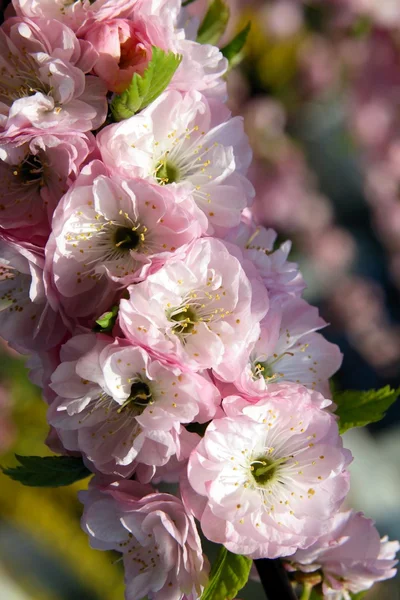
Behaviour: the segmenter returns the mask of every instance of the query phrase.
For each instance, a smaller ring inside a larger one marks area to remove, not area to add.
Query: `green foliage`
[[[224,546],[221,546],[217,559],[212,568],[208,584],[202,594],[200,600],[231,600],[235,598],[239,590],[242,589],[247,582],[252,563],[252,560],[246,557],[229,552]]]
[[[251,24],[249,21],[246,26],[225,46],[221,50],[222,54],[228,59],[230,67],[233,67],[240,63],[243,58],[243,50],[247,40],[247,38],[251,28]]]
[[[81,458],[66,456],[52,456],[48,457],[15,455],[20,465],[15,467],[3,468],[3,473],[12,479],[21,483],[24,485],[34,487],[57,487],[66,486],[85,478],[92,474],[84,465]]]
[[[104,313],[96,320],[96,324],[92,330],[99,333],[109,333],[113,330],[118,315],[119,307],[120,306],[116,305],[111,308],[111,310]]]
[[[355,427],[361,427],[373,422],[381,420],[390,406],[394,403],[400,393],[400,388],[396,390],[392,390],[389,385],[377,390],[360,391],[352,390],[334,393],[333,400],[337,405],[336,413],[339,417],[339,425],[340,433],[343,433],[349,429]]]
[[[159,48],[152,46],[152,58],[142,77],[139,73],[135,73],[130,84],[126,90],[119,95],[116,95],[111,102],[111,112],[114,120],[119,121],[126,119],[130,117],[150,104],[163,92],[170,82],[181,62],[182,56],[169,52],[165,52]]]
[[[206,14],[198,30],[197,41],[202,44],[209,44],[216,45],[220,38],[224,33],[228,23],[230,14],[230,10],[227,4],[222,0],[213,0],[210,5]]]

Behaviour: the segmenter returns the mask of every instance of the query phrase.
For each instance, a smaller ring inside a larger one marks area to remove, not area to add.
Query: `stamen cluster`
[[[305,286],[296,264],[288,261],[290,242],[275,247],[276,233],[259,226],[250,212],[254,191],[246,175],[252,156],[240,117],[232,117],[225,104],[227,60],[216,47],[187,39],[195,24],[179,0],[74,0],[13,0],[16,16],[8,17],[0,31],[0,333],[18,352],[34,354],[35,380],[42,386],[52,433],[49,443],[58,453],[78,455],[95,475],[81,499],[85,506],[83,526],[95,548],[121,551],[125,568],[127,600],[196,600],[208,582],[209,565],[201,547],[196,518],[205,537],[252,558],[288,557],[288,569],[303,569],[312,554],[323,566],[329,554],[327,536],[354,519],[338,514],[349,487],[350,452],[344,449],[330,399],[329,380],[341,364],[340,350],[317,332],[327,324],[301,296]],[[137,75],[144,77],[157,49],[181,55],[181,61],[167,88],[143,109],[116,123],[110,105]],[[393,575],[394,547],[384,543],[368,559],[380,561],[379,580]],[[344,590],[365,589],[344,581],[340,569],[330,569],[325,592],[337,575]],[[176,483],[176,496],[159,492],[155,486],[164,481]],[[361,558],[351,573],[363,567]]]

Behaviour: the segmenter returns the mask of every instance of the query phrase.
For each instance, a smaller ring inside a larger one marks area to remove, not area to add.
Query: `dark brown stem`
[[[272,560],[268,559],[260,559],[254,561],[257,570],[261,580],[261,583],[267,596],[268,600],[298,600],[289,580],[288,575],[281,562],[279,559]]]

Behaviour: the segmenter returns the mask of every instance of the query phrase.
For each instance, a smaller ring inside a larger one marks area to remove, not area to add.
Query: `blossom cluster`
[[[277,233],[258,225],[251,212],[254,190],[247,176],[251,153],[241,117],[232,117],[225,104],[228,61],[216,46],[195,42],[197,22],[178,0],[88,0],[66,3],[61,0],[16,0],[0,30],[0,216],[1,276],[0,333],[17,351],[30,354],[31,378],[42,387],[51,428],[47,443],[56,452],[80,456],[95,476],[81,498],[84,508],[82,524],[94,548],[118,550],[124,558],[127,600],[196,600],[208,582],[209,567],[196,524],[207,539],[254,559],[287,557],[289,569],[320,572],[326,597],[344,598],[394,574],[396,544],[380,539],[370,520],[340,511],[349,488],[350,452],[342,446],[328,381],[341,365],[341,352],[318,332],[327,324],[302,297],[305,284],[296,264],[289,261],[290,243],[276,244]],[[182,58],[166,89],[136,114],[114,123],[110,103],[129,86],[133,76],[145,76],[157,48]],[[158,490],[163,482],[178,483],[176,496]],[[369,553],[348,553],[348,538],[357,548],[368,544]],[[106,314],[116,316],[109,327],[101,327]]]

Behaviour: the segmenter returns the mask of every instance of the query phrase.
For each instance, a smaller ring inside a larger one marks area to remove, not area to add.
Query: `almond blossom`
[[[56,20],[10,18],[0,28],[0,127],[4,129],[33,127],[37,129],[65,131],[80,131],[85,132],[100,126],[105,119],[107,111],[106,88],[99,79],[87,74],[92,68],[98,55],[90,43],[76,39],[74,32]]]
[[[225,245],[218,240],[209,238],[196,241],[188,252],[184,260],[172,260],[156,273],[148,276],[146,280],[128,288],[130,299],[121,299],[119,316],[121,327],[127,338],[168,359],[195,370],[210,368],[226,380],[232,380],[241,364],[245,364],[248,357],[248,335],[265,314],[268,308],[268,296],[260,281],[256,279],[249,280],[239,260],[229,253]]]
[[[144,350],[117,338],[113,343],[108,336],[90,334],[82,336],[82,352],[73,360],[62,361],[53,374],[51,388],[59,395],[51,404],[49,411],[49,421],[56,429],[65,447],[69,450],[82,451],[98,470],[104,473],[115,473],[126,476],[133,472],[137,463],[158,466],[166,464],[171,456],[177,453],[181,455],[180,444],[181,423],[209,421],[216,413],[220,398],[217,390],[207,378],[193,373],[185,373],[176,367],[164,364],[153,358]],[[65,355],[79,348],[79,337],[75,336],[65,347]]]
[[[320,394],[303,391],[297,395],[287,394],[284,386],[277,395],[266,395],[252,405],[239,397],[229,397],[224,400],[223,407],[227,416],[221,419],[214,419],[207,429],[204,437],[190,457],[188,470],[189,482],[197,494],[205,497],[206,501],[201,518],[202,531],[208,539],[225,545],[230,551],[256,558],[273,558],[291,554],[299,548],[306,548],[315,542],[329,528],[329,520],[339,508],[349,488],[347,467],[351,460],[351,452],[344,450],[335,419],[329,412],[322,409],[329,404]]]
[[[183,95],[174,90],[163,94],[148,107],[136,115],[119,123],[104,128],[97,137],[99,147],[103,160],[110,169],[116,170],[126,177],[140,177],[171,188],[181,200],[190,198],[199,210],[198,218],[210,224],[210,232],[214,226],[224,230],[239,224],[242,210],[249,205],[253,195],[253,188],[245,176],[251,157],[251,152],[244,133],[242,120],[238,117],[232,118],[224,106],[216,102],[209,103],[199,92],[191,92]]]
[[[352,595],[370,589],[375,582],[395,577],[397,561],[394,557],[400,548],[399,541],[389,542],[386,536],[381,539],[371,519],[367,519],[362,513],[351,510],[344,512],[339,512],[333,517],[328,531],[314,544],[305,550],[299,550],[289,559],[286,566],[289,571],[298,570],[304,573],[319,573],[322,578],[322,590],[324,597],[330,600],[350,600]]]
[[[8,235],[22,239],[35,240],[38,245],[43,246],[50,232],[50,224],[54,210],[62,196],[76,177],[82,164],[94,146],[92,134],[70,133],[55,135],[49,133],[39,134],[32,132],[22,132],[12,136],[0,136],[0,227],[7,230]]]
[[[186,513],[180,500],[169,494],[153,492],[152,488],[142,485],[135,481],[118,481],[105,487],[92,485],[89,491],[80,492],[79,497],[85,506],[82,522],[83,529],[88,533],[92,547],[102,550],[113,550],[122,553],[125,570],[126,592],[126,600],[140,600],[145,596],[152,600],[195,600],[200,597],[203,587],[207,583],[209,566],[206,558],[202,554],[201,543],[193,518]]]
[[[56,289],[62,297],[70,298],[85,295],[85,313],[95,312],[99,297],[108,288],[143,279],[147,273],[159,269],[172,255],[177,256],[182,248],[202,233],[199,223],[184,207],[185,203],[176,204],[172,191],[155,186],[144,180],[125,180],[116,176],[108,177],[102,164],[97,161],[87,166],[73,188],[65,195],[54,216],[53,225],[53,236],[48,248],[48,263]],[[98,291],[90,297],[88,291]],[[50,251],[54,242],[55,248],[54,253]]]

